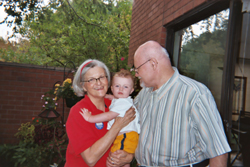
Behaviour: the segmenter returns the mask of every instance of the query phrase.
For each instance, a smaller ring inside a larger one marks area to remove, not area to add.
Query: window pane
[[[225,52],[226,41],[228,20],[229,14],[229,10],[227,9],[211,16],[210,17],[192,25],[181,30],[181,31],[176,32],[175,40],[178,38],[178,34],[182,34],[181,43],[181,48],[179,49],[179,53],[176,53],[176,46],[174,51],[175,63],[178,61],[178,68],[181,74],[185,75],[196,80],[205,84],[211,91],[214,97],[217,104],[218,109],[220,108],[222,79],[223,71],[223,64]],[[175,55],[179,55],[177,61]]]
[[[250,137],[250,105],[249,100],[250,102],[250,83],[249,81],[250,75],[250,29],[250,13],[243,13],[243,21],[241,35],[240,48],[240,52],[236,62],[235,69],[235,74],[233,92],[232,124],[233,129],[238,129],[238,131],[232,131],[233,134],[238,137],[232,139],[232,143],[238,141],[241,147],[241,151],[236,143],[234,146],[233,144],[231,149],[236,150],[241,152],[241,157],[243,160],[243,164],[245,167],[250,166],[250,161],[249,157],[250,153],[250,143],[249,145]],[[239,162],[239,158],[235,161],[234,165]]]

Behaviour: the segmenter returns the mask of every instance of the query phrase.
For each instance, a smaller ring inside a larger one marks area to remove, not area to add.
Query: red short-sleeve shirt
[[[81,153],[91,146],[98,140],[104,136],[107,132],[107,122],[99,123],[90,123],[84,120],[84,119],[80,114],[79,112],[81,108],[85,108],[92,112],[92,115],[103,113],[103,111],[97,109],[93,103],[91,101],[87,95],[85,95],[85,97],[75,105],[71,108],[66,124],[66,130],[69,140],[69,142],[66,153],[66,162],[65,167],[83,167],[88,166],[83,159],[80,154]],[[106,160],[110,151],[110,148],[95,165],[97,167],[102,167],[106,165]],[[109,109],[109,108],[111,101],[107,99],[104,99],[106,107],[105,111],[106,113]]]

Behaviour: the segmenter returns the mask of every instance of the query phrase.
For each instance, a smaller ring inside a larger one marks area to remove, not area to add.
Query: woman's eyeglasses
[[[97,83],[98,79],[100,82],[105,82],[107,78],[107,76],[101,76],[98,78],[92,78],[86,81],[82,81],[85,82],[89,82],[91,84]]]

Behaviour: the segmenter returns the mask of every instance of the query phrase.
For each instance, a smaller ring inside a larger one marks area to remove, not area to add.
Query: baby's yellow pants
[[[126,133],[125,133],[116,137],[116,138],[111,149],[111,152],[115,152],[117,150],[123,150],[129,153],[135,153],[135,149],[136,150],[139,138],[139,134],[137,132],[133,131],[130,132]]]

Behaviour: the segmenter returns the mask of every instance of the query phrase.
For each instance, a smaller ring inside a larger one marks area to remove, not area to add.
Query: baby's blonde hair
[[[133,87],[134,85],[134,78],[132,74],[127,70],[121,69],[123,70],[119,70],[121,71],[115,73],[112,79],[112,85],[113,83],[114,77],[118,77],[131,78]]]

